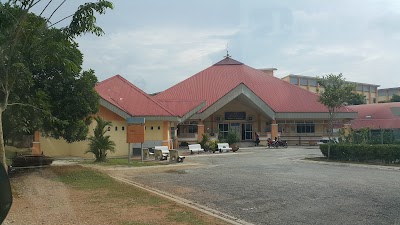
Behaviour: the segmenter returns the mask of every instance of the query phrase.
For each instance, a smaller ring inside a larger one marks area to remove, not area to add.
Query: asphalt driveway
[[[400,170],[391,170],[356,166],[323,164],[300,160],[307,156],[322,156],[317,148],[290,148],[284,149],[258,149],[241,150],[240,153],[204,154],[187,157],[185,163],[189,162],[200,163],[202,167],[180,169],[163,172],[126,174],[126,178],[190,200],[233,216],[254,224],[400,224]]]

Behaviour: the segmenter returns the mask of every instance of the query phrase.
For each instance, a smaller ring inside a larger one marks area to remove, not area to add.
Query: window
[[[388,93],[391,98],[393,96],[391,95],[397,94],[397,90],[389,90]]]
[[[222,124],[218,124],[219,134],[220,135],[222,135],[223,139],[226,139],[228,134],[229,128],[229,124],[227,123],[220,123]]]
[[[152,125],[150,129],[153,130],[154,128]]]
[[[300,85],[305,86],[309,85],[308,84],[308,83],[307,79],[303,78],[301,78],[300,81]]]
[[[359,91],[363,91],[363,86],[361,85],[357,85],[357,89],[355,90]]]
[[[118,127],[115,127],[115,131],[118,131]]]
[[[122,128],[121,126],[122,131],[126,130],[125,129],[124,125]]]
[[[315,133],[315,124],[312,122],[306,122],[304,123],[298,123],[297,126],[297,133]]]
[[[298,79],[294,77],[291,77],[290,79],[290,83],[296,85],[298,85]]]
[[[371,91],[372,93],[376,93],[376,87],[371,87]]]
[[[364,89],[363,90],[367,92],[371,91],[370,90],[370,86],[364,86]]]
[[[191,133],[196,133],[198,132],[198,128],[197,123],[198,125],[197,121],[190,121],[189,123],[188,132]]]
[[[160,126],[158,126],[158,130],[160,130]]]
[[[378,96],[386,96],[386,91],[384,90],[378,90]]]
[[[313,87],[317,87],[317,80],[309,80],[309,85]]]

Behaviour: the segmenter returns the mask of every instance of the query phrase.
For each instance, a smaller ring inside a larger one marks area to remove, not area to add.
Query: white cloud
[[[211,65],[210,55],[220,52],[225,50],[230,37],[238,32],[238,30],[232,29],[219,29],[201,30],[182,28],[152,28],[134,31],[123,31],[111,34],[109,36],[96,39],[89,39],[83,38],[79,40],[82,50],[85,55],[85,68],[94,68],[100,80],[104,79],[115,74],[120,74],[132,82],[136,80],[140,82],[134,84],[148,92],[154,92],[161,91]]]

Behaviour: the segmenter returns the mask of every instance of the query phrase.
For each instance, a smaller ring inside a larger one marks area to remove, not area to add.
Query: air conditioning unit
[[[248,121],[253,121],[254,119],[254,117],[253,116],[249,116],[248,119]]]
[[[221,116],[217,116],[216,119],[216,121],[221,121]]]

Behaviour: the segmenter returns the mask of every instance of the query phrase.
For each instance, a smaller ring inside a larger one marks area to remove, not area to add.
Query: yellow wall
[[[145,134],[145,140],[163,140],[163,131],[164,125],[162,121],[146,121],[145,127],[146,125]],[[151,129],[152,127],[153,129],[153,130]],[[161,129],[158,129],[159,128]]]
[[[62,139],[57,140],[53,138],[46,138],[40,135],[40,147],[45,155],[56,157],[76,157],[93,158],[93,154],[89,153],[85,154],[88,147],[88,141],[69,143]],[[112,125],[106,135],[110,135],[110,139],[116,144],[114,153],[110,152],[109,151],[108,156],[127,156],[128,146],[126,142],[126,131],[127,127],[126,120],[109,110],[101,106],[98,115],[104,119],[112,122]],[[164,125],[163,121],[149,121],[145,123],[146,128],[145,133],[145,141],[163,141],[163,133]],[[88,136],[93,135],[93,131],[97,125],[94,119],[89,127],[89,131]],[[165,128],[169,131],[168,121]],[[150,130],[152,126],[154,130]],[[167,137],[169,137],[168,133]]]

